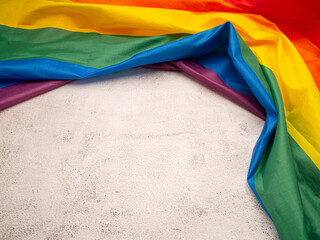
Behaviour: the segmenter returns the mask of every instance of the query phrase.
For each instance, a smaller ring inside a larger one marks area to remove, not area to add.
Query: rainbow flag
[[[35,0],[31,1],[13,0],[8,1],[0,0],[0,110],[75,80],[109,73],[133,67],[146,66],[152,68],[183,71],[212,87],[265,121],[263,130],[255,146],[249,168],[247,181],[262,205],[274,222],[281,239],[288,240],[320,239],[320,64],[320,16],[320,4],[317,0],[311,1],[285,0],[281,1],[271,0],[175,0]]]

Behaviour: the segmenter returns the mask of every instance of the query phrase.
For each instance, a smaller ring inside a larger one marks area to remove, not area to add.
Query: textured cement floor
[[[267,216],[246,183],[246,177],[252,150],[263,126],[263,121],[191,78],[181,73],[140,69],[132,69],[101,77],[76,82],[1,112],[0,117],[1,142],[0,147],[0,239],[27,239],[38,240],[79,239],[87,240],[110,239],[188,239],[193,240],[204,239],[231,240],[248,239],[265,240],[278,239],[273,223]]]

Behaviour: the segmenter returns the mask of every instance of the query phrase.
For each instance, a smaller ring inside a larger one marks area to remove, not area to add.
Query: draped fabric
[[[175,1],[161,0],[36,0],[30,1],[12,0],[8,1],[0,0],[0,110],[63,85],[73,80],[96,76],[134,67],[145,66],[151,68],[183,71],[218,91],[259,117],[265,120],[265,125],[253,151],[247,181],[260,202],[275,224],[281,239],[287,240],[298,239],[320,239],[320,78],[319,23],[320,2],[311,1],[286,0],[282,1],[268,0],[179,0]]]

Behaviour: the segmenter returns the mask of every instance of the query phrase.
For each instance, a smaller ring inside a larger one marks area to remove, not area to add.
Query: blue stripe
[[[265,89],[261,83],[258,77],[245,61],[242,56],[241,50],[236,31],[232,25],[230,25],[230,32],[229,39],[232,44],[230,43],[227,51],[232,60],[234,65],[237,69],[260,103],[266,110],[267,116],[265,124],[261,134],[255,146],[249,168],[247,179],[248,183],[267,213],[271,217],[264,205],[255,189],[254,178],[254,174],[269,140],[272,134],[275,130],[277,125],[278,119],[278,113],[275,105]]]
[[[228,85],[235,90],[242,93],[250,96],[254,96],[251,90],[243,78],[237,70],[234,65],[230,57],[227,53],[225,49],[221,49],[220,51],[214,54],[209,54],[195,58],[202,65],[207,68],[212,70],[217,73],[220,78]]]

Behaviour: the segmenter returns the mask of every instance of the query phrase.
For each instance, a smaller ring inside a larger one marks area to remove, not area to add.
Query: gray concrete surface
[[[213,91],[181,73],[140,69],[132,69],[100,77],[76,82],[8,109],[0,113],[0,130],[1,134],[0,153],[0,239],[50,240],[67,239],[95,240],[102,239],[202,239],[232,240],[247,239],[267,240],[278,239],[274,225],[265,213],[246,183],[247,172],[253,147],[263,127],[263,121]]]

